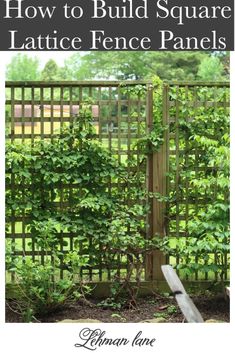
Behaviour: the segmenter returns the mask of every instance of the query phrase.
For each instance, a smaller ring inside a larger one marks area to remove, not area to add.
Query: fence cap
[[[77,86],[88,87],[107,87],[116,86],[114,87],[129,85],[148,85],[153,83],[150,81],[143,80],[137,81],[130,80],[122,81],[110,81],[106,80],[104,81],[6,81],[5,84],[6,87],[52,87],[50,86],[57,87],[63,87],[72,86],[79,87]]]

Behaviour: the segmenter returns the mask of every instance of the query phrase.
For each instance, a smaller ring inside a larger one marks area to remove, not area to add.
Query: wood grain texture
[[[171,290],[172,291],[179,306],[188,323],[203,323],[204,321],[200,313],[191,299],[188,295],[183,285],[178,276],[174,270],[170,265],[163,265],[161,268],[167,282]]]

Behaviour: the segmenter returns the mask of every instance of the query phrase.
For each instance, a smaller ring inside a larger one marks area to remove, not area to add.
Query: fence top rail
[[[112,87],[110,86],[116,87],[124,85],[149,85],[153,84],[152,81],[138,80],[132,81],[134,80],[120,81],[109,81],[104,81],[6,81],[5,85],[6,88],[15,87],[47,87],[67,87],[72,86],[76,87],[80,86],[85,87]],[[223,87],[229,87],[231,83],[227,81],[223,82],[211,82],[193,81],[189,82],[185,81],[164,81],[164,85],[169,86],[179,86],[181,87],[186,86],[190,86]]]
[[[109,87],[113,86],[116,87],[124,85],[147,85],[153,83],[150,81],[133,81],[129,80],[131,81],[6,81],[5,85],[7,88],[10,87],[66,87],[70,86],[80,87],[78,86],[87,87]]]
[[[167,86],[178,86],[182,87],[187,86],[197,86],[214,87],[230,87],[230,82],[228,81],[221,82],[217,81],[213,82],[193,81],[190,82],[184,81],[164,81],[164,84]]]

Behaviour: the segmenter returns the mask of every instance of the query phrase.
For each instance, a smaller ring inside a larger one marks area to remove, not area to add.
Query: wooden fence
[[[166,235],[171,238],[173,247],[176,240],[181,239],[186,249],[190,239],[189,225],[192,221],[197,219],[200,210],[207,211],[207,207],[212,204],[217,199],[217,193],[216,189],[206,191],[193,183],[193,179],[198,181],[205,180],[209,177],[217,178],[217,172],[212,165],[208,165],[208,161],[205,157],[206,147],[202,149],[195,142],[195,135],[215,141],[219,139],[220,146],[223,146],[222,135],[227,133],[229,136],[229,116],[230,98],[229,83],[211,83],[195,82],[193,83],[170,83],[165,86],[165,111],[167,111],[167,123],[169,127],[166,140],[167,169],[168,175],[166,179],[167,185],[167,195],[171,195],[171,201],[167,204],[166,225]],[[194,275],[189,276],[183,271],[179,271],[181,278],[193,280],[213,280],[218,278],[218,273],[211,271],[205,272],[195,271]],[[173,265],[183,263],[181,256],[167,258],[167,262]],[[193,261],[196,265],[205,261],[197,257],[193,259],[189,257],[185,262],[186,264]],[[229,265],[225,272],[225,279],[228,279],[229,273]],[[224,261],[228,266],[229,253]],[[211,261],[216,263],[216,257],[212,253],[211,256],[215,259]],[[224,197],[228,202],[229,195],[228,193]],[[219,117],[222,117],[223,123],[223,127],[221,124]]]
[[[141,156],[142,152],[138,148],[132,149],[133,143],[146,134],[152,123],[152,84],[145,82],[123,82],[107,82],[6,82],[7,139],[21,143],[33,143],[38,139],[52,139],[59,134],[63,127],[70,124],[72,119],[79,115],[79,110],[84,101],[92,98],[92,113],[98,140],[116,157],[118,161],[123,163],[131,157],[136,159],[135,165],[137,181],[141,179],[141,183],[145,189],[147,181],[146,165]],[[34,242],[30,233],[26,227],[28,220],[24,210],[13,210],[9,213],[7,209],[7,221],[8,227],[7,240],[15,254],[19,256],[41,256],[41,262],[44,263],[44,253],[34,249]],[[83,278],[96,281],[111,280],[113,268],[119,272],[128,270],[128,256],[117,256],[112,268],[105,268],[101,260],[99,265],[87,268],[82,268],[80,275]],[[66,252],[74,249],[74,241],[77,235],[64,231],[60,232],[61,243],[60,252]],[[57,191],[58,195],[56,202],[61,209],[65,208],[68,201],[65,196],[68,185],[61,185]],[[14,173],[9,176],[6,187],[13,199],[15,190],[23,185],[16,185]],[[107,186],[111,194],[113,189],[123,187],[119,180],[116,186],[110,182]],[[131,87],[140,86],[142,94],[132,92]],[[127,163],[127,173],[133,173],[132,167]],[[127,197],[127,204],[132,201]],[[63,275],[63,269],[61,269],[61,278]],[[69,187],[76,188],[75,184]],[[65,242],[70,245],[65,246]]]
[[[98,139],[116,156],[119,162],[124,161],[129,157],[135,155],[137,162],[137,170],[146,171],[144,180],[141,179],[143,186],[147,185],[149,191],[159,192],[162,196],[174,193],[175,197],[171,204],[152,200],[151,214],[149,220],[149,230],[147,236],[157,233],[161,236],[167,235],[173,239],[181,237],[187,239],[188,222],[192,214],[196,215],[201,206],[209,202],[207,197],[192,189],[188,181],[187,177],[182,179],[182,171],[189,168],[189,160],[194,160],[190,167],[197,177],[207,172],[207,166],[203,166],[200,160],[200,151],[189,148],[189,137],[181,121],[190,123],[197,114],[208,114],[220,108],[227,116],[229,112],[229,86],[225,83],[170,83],[164,85],[162,94],[163,124],[169,127],[164,131],[164,143],[159,151],[150,156],[146,165],[142,163],[142,152],[137,149],[132,150],[132,144],[144,135],[147,131],[151,131],[154,122],[153,111],[153,87],[151,82],[144,82],[128,81],[124,83],[107,81],[103,82],[6,82],[6,115],[7,139],[23,143],[28,142],[34,143],[35,139],[53,139],[63,126],[68,125],[73,117],[78,115],[81,103],[88,97],[92,98],[92,112]],[[27,220],[24,213],[16,211],[7,214],[8,231],[6,236],[7,240],[15,254],[20,256],[24,255],[34,257],[34,250],[28,245],[32,237],[26,228]],[[166,258],[160,251],[156,251],[146,259],[145,277],[146,281],[162,280],[161,265],[167,262],[174,264],[180,262],[180,258]],[[95,268],[83,269],[81,275],[87,277],[91,280],[102,281],[110,280],[112,276],[111,269],[103,268],[101,264]],[[62,233],[61,237],[68,242],[69,246],[64,248],[62,241],[60,251],[73,250],[73,240],[77,234]],[[14,182],[14,173],[12,173],[6,186],[7,190],[13,194],[17,187]],[[137,87],[144,87],[144,94],[139,94],[131,90],[127,93],[123,93],[123,87]],[[128,269],[128,258],[119,260],[118,270]],[[63,208],[63,189],[58,202]],[[199,273],[194,279],[202,279]],[[113,186],[109,184],[110,192]],[[203,279],[209,279],[206,274]]]

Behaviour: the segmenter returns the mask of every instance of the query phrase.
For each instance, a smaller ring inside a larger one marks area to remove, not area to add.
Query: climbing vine
[[[28,309],[36,313],[40,311],[49,310],[49,306],[53,307],[56,301],[63,302],[67,297],[64,292],[71,294],[71,289],[75,283],[83,284],[79,275],[82,268],[92,268],[99,266],[111,270],[116,282],[120,282],[120,287],[117,291],[116,296],[123,290],[128,291],[133,302],[137,294],[144,267],[144,256],[154,248],[154,240],[145,239],[146,229],[146,218],[150,208],[146,200],[146,191],[140,184],[135,173],[127,173],[126,163],[122,164],[105,148],[95,138],[95,132],[92,121],[92,101],[85,101],[80,110],[78,118],[73,120],[70,125],[62,129],[60,135],[49,141],[45,140],[35,141],[34,145],[14,143],[7,143],[6,154],[6,173],[8,186],[14,181],[14,188],[8,188],[6,197],[7,215],[17,217],[23,214],[26,221],[26,229],[31,235],[31,241],[27,243],[37,257],[34,261],[25,255],[22,259],[9,252],[7,257],[8,269],[16,274],[18,280],[24,287],[25,299],[30,297],[30,303],[37,303]],[[72,245],[73,251],[61,251],[69,245],[65,234],[72,234]],[[128,267],[126,271],[114,270],[116,265],[118,270],[120,260],[124,265],[128,258]],[[109,189],[108,184],[121,182],[122,187]],[[137,288],[133,290],[130,282],[134,277],[138,283]],[[62,280],[56,281],[62,269],[67,275]],[[49,283],[54,283],[52,289],[48,290]],[[132,196],[132,204],[125,203]],[[39,295],[41,285],[43,285],[43,292]],[[40,257],[43,252],[43,263]],[[133,187],[129,189],[130,182]]]
[[[170,99],[178,102],[178,131],[179,149],[186,152],[180,154],[177,161],[173,155],[170,159],[170,171],[168,175],[170,186],[168,198],[168,220],[171,234],[177,231],[175,223],[170,219],[175,219],[176,215],[185,214],[187,209],[187,218],[178,221],[180,231],[185,233],[185,237],[166,237],[158,242],[161,248],[169,256],[179,260],[175,265],[178,270],[182,270],[185,275],[192,278],[192,275],[204,275],[204,277],[225,280],[227,271],[229,267],[229,245],[230,241],[229,216],[229,118],[225,103],[230,101],[226,89],[219,88],[215,89],[197,88],[197,95],[195,99],[195,91],[187,91],[183,88],[170,88]],[[177,113],[174,104],[170,110],[170,116],[174,117]],[[175,134],[175,124],[168,130],[171,135]],[[171,140],[170,148],[173,149],[174,145]],[[186,200],[186,206],[181,204]]]

